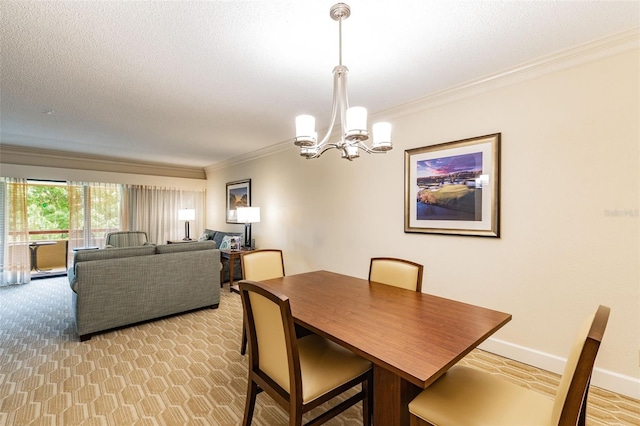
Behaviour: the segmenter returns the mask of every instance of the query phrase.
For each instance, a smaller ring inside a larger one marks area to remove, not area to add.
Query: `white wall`
[[[395,111],[392,118],[394,149],[385,155],[365,156],[351,163],[340,159],[338,152],[327,152],[320,160],[303,160],[294,148],[220,169],[208,170],[208,228],[240,230],[242,226],[224,224],[225,182],[251,177],[253,206],[261,206],[262,222],[252,226],[258,247],[278,247],[284,249],[286,274],[325,269],[366,278],[370,256],[398,256],[425,264],[423,291],[511,313],[514,318],[483,347],[559,373],[574,335],[583,319],[603,303],[613,310],[597,363],[593,384],[640,398],[640,284],[639,171],[640,162],[639,53],[637,49],[484,91],[478,91],[438,105]],[[404,150],[497,132],[502,132],[501,239],[404,233]]]

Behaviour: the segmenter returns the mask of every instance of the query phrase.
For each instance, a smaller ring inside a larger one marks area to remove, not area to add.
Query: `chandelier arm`
[[[339,149],[338,143],[328,143],[330,144],[326,144],[323,146],[318,145],[318,150],[315,154],[310,156],[306,156],[306,159],[314,159],[318,158],[325,152],[331,149]]]
[[[347,72],[345,72],[340,75],[339,81],[340,99],[340,109],[341,131],[341,141],[343,145],[346,144],[345,137],[347,130],[346,116],[346,112],[349,108],[347,91]]]
[[[377,151],[370,148],[364,143],[362,142],[358,142],[356,145],[361,149],[367,153],[372,154],[378,154],[385,153],[385,151]]]
[[[352,157],[349,155],[346,144],[340,147],[340,148],[342,152],[343,153],[342,158],[349,160],[349,161],[353,161]]]
[[[331,120],[327,132],[321,141],[317,145],[320,147],[324,146],[327,142],[333,130],[336,120],[339,98],[339,93],[338,89],[339,81],[339,77],[338,72],[334,69],[334,83],[333,98],[332,107]],[[316,157],[310,157],[313,158],[318,158]]]

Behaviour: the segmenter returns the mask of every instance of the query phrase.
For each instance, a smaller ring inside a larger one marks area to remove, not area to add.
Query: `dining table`
[[[423,389],[431,384],[482,342],[511,320],[510,314],[425,293],[412,291],[329,271],[321,270],[282,277],[260,282],[268,289],[289,298],[293,318],[296,324],[337,343],[370,361],[373,367],[373,424],[382,426],[409,425],[408,403]]]

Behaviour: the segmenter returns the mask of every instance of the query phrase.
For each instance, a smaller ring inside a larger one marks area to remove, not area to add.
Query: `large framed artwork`
[[[227,199],[226,206],[226,223],[239,223],[237,220],[237,207],[251,207],[251,179],[242,180],[226,183],[226,195]]]
[[[501,133],[489,135],[407,150],[405,152],[405,233],[423,233],[499,237],[500,189],[500,153]]]

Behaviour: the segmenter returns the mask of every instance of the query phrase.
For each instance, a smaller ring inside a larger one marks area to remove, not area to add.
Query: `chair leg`
[[[248,345],[247,339],[246,328],[244,320],[243,319],[242,334],[241,350],[240,351],[241,355],[245,355],[246,353],[247,343]]]
[[[303,415],[302,411],[303,411],[301,406],[297,408],[296,409],[295,404],[291,404],[290,409],[289,426],[302,426],[302,415]]]
[[[257,394],[259,390],[258,386],[250,377],[247,392],[247,397],[246,402],[243,422],[243,426],[249,426],[251,425]]]

